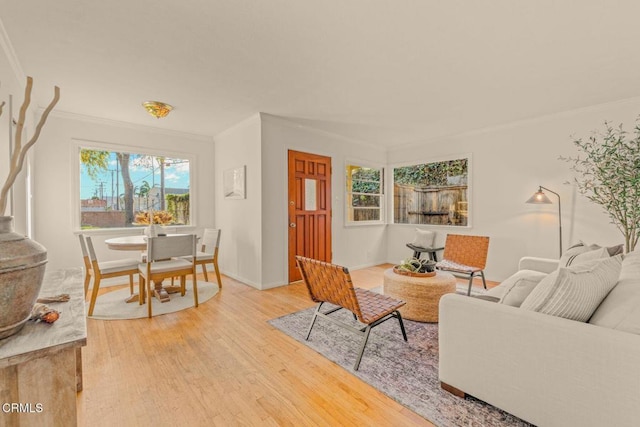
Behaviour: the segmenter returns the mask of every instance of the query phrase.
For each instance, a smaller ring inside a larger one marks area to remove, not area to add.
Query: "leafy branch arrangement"
[[[632,138],[623,129],[621,124],[616,129],[607,122],[604,123],[605,131],[601,133],[594,131],[587,141],[580,138],[573,141],[580,153],[577,157],[561,157],[559,158],[571,164],[571,169],[578,174],[574,179],[580,193],[593,202],[602,206],[609,215],[612,223],[621,231],[625,238],[625,252],[633,251],[640,236],[640,127],[637,123],[640,118],[636,122]]]
[[[41,116],[39,121],[36,126],[35,131],[31,139],[23,146],[22,144],[23,132],[27,111],[31,101],[31,95],[33,83],[32,77],[27,77],[27,83],[25,89],[25,94],[23,103],[20,109],[15,133],[15,137],[12,156],[11,155],[9,173],[3,186],[0,190],[0,215],[4,215],[8,200],[8,194],[23,166],[27,151],[35,144],[50,113],[59,100],[60,96],[60,90],[58,86],[54,86],[54,96],[52,100]],[[0,116],[2,113],[2,108],[5,104],[3,101],[0,105]]]

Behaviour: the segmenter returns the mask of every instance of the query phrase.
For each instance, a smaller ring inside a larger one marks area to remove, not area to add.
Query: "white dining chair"
[[[152,318],[152,293],[151,284],[169,278],[180,277],[181,285],[181,295],[184,296],[186,292],[186,275],[192,275],[194,300],[194,305],[198,308],[198,297],[195,265],[197,236],[190,234],[182,235],[149,237],[147,241],[147,261],[138,265],[140,305],[147,301],[148,311],[148,317]],[[190,255],[191,259],[185,259],[185,257]]]
[[[196,253],[196,260],[195,264],[201,266],[205,281],[209,281],[206,265],[208,264],[212,264],[215,272],[219,288],[222,287],[221,277],[218,265],[218,255],[221,233],[221,229],[215,229],[205,228],[203,235],[200,249]],[[190,257],[185,257],[185,259],[190,259]]]
[[[84,289],[86,297],[90,280],[90,275],[94,277],[88,315],[92,317],[98,293],[102,279],[125,276],[129,276],[129,285],[131,294],[133,294],[133,275],[138,272],[138,268],[139,260],[134,258],[121,259],[110,261],[98,261],[92,241],[90,237],[79,233],[79,239],[85,266],[85,270]]]

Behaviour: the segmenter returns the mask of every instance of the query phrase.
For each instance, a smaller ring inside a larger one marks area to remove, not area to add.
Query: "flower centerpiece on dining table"
[[[165,226],[173,223],[174,221],[173,215],[167,211],[155,211],[150,209],[150,210],[136,213],[134,224],[137,225],[148,225],[145,229],[145,233],[147,236],[154,237],[158,235],[156,225]]]
[[[431,277],[436,275],[435,269],[436,263],[435,261],[428,259],[419,259],[414,257],[410,257],[403,260],[397,265],[393,267],[394,273],[402,275],[420,277]]]

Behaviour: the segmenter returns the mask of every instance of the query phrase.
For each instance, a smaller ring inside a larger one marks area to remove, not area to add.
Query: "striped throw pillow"
[[[591,316],[609,292],[617,283],[621,268],[622,256],[618,256],[602,259],[595,263],[575,265],[571,267],[562,267],[544,278],[540,282],[523,302],[521,308],[578,321],[587,322]]]

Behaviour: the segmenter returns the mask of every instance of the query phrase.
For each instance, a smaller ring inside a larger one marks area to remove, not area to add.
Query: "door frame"
[[[282,267],[284,282],[285,284],[298,283],[296,282],[289,282],[289,217],[288,204],[289,200],[288,185],[288,178],[289,174],[288,165],[288,155],[289,151],[295,151],[327,157],[331,158],[331,169],[330,173],[331,183],[331,214],[330,218],[331,232],[331,262],[333,262],[334,224],[333,218],[334,202],[335,192],[334,194],[335,184],[333,170],[336,159],[334,154],[321,149],[285,144],[284,143],[282,156],[284,163],[287,167],[285,168],[283,180],[284,190],[284,197],[282,202],[284,227],[283,236],[284,240],[283,255],[284,262]]]

